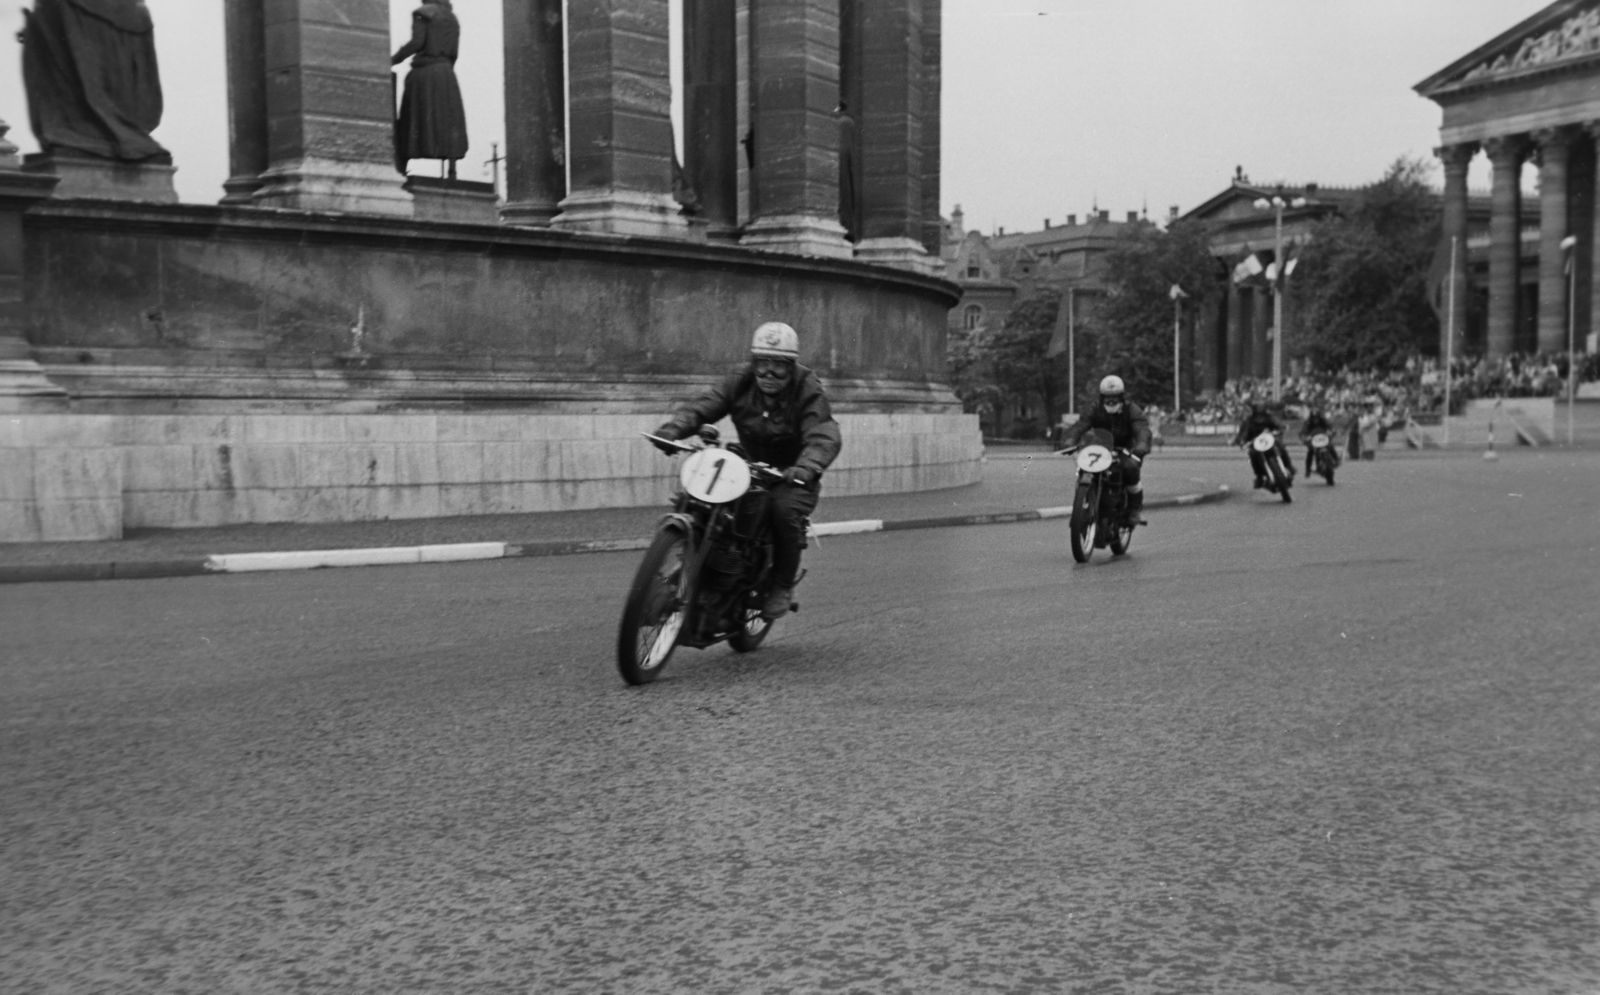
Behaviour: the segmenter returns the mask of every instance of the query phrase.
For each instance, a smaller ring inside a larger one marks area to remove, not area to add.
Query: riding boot
[[[1127,518],[1133,524],[1143,526],[1149,524],[1142,516],[1141,512],[1144,502],[1144,494],[1142,490],[1138,492],[1130,493],[1127,497]]]

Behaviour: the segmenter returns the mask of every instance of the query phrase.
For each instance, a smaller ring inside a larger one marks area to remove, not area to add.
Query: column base
[[[802,214],[790,214],[764,217],[752,221],[745,228],[739,244],[748,247],[804,255],[846,259],[853,258],[853,248],[842,225],[832,218]]]
[[[258,175],[242,175],[230,177],[223,184],[225,193],[218,203],[223,204],[253,204],[255,193],[262,187],[262,181]]]
[[[69,407],[69,396],[67,391],[49,379],[43,367],[30,357],[30,349],[26,341],[16,335],[0,335],[0,413],[66,411]]]
[[[865,238],[856,245],[854,255],[858,260],[879,265],[884,265],[925,275],[935,275],[935,265],[939,260],[930,258],[921,243],[913,239],[901,237]]]
[[[413,215],[415,220],[493,225],[499,222],[497,193],[491,183],[433,178],[413,175],[407,178],[404,187],[413,197]]]
[[[309,157],[289,161],[260,174],[261,185],[252,202],[258,207],[324,212],[377,214],[410,218],[414,213],[413,199],[403,186],[404,180],[392,165],[348,162]]]
[[[48,174],[60,177],[52,196],[60,198],[77,198],[164,203],[178,203],[178,198],[173,185],[174,168],[168,155],[141,162],[126,162],[58,149],[52,152],[28,154],[24,158],[23,172],[28,173]]]
[[[680,205],[668,194],[656,194],[627,190],[583,190],[572,194],[560,201],[561,213],[552,220],[551,227],[563,229],[624,235],[683,239],[689,236],[689,222],[680,212]]]
[[[499,222],[504,225],[524,227],[549,227],[554,219],[560,212],[560,206],[553,202],[531,201],[517,201],[504,203],[499,210]]]

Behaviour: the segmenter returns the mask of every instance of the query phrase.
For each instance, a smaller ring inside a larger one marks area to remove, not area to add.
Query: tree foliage
[[[1298,333],[1287,343],[1292,351],[1322,369],[1352,368],[1362,370],[1387,368],[1415,353],[1436,351],[1439,331],[1438,319],[1429,302],[1428,273],[1439,238],[1441,210],[1437,194],[1426,182],[1430,167],[1421,160],[1403,157],[1392,164],[1381,181],[1365,190],[1347,214],[1318,223],[1294,273],[1291,292],[1298,302]]]
[[[1039,397],[1045,412],[1040,430],[1047,430],[1065,409],[1066,356],[1047,356],[1060,305],[1060,294],[1052,289],[1044,289],[1020,303],[1011,311],[1001,327],[959,332],[950,335],[947,358],[956,391],[967,411],[996,410],[1013,399]]]
[[[1124,380],[1132,396],[1144,403],[1159,403],[1157,399],[1170,398],[1173,380],[1173,335],[1174,305],[1169,291],[1176,284],[1188,295],[1182,302],[1179,319],[1191,323],[1196,315],[1207,313],[1219,290],[1216,278],[1217,264],[1210,253],[1206,229],[1199,224],[1179,222],[1164,230],[1146,226],[1132,226],[1106,256],[1105,279],[1109,294],[1098,309],[1092,332],[1096,340],[1088,382],[1095,382],[1104,374],[1114,373]]]

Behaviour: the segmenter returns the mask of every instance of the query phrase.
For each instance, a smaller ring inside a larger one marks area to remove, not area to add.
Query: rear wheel
[[[1333,459],[1331,455],[1325,451],[1319,454],[1318,461],[1320,472],[1329,486],[1334,485],[1334,476],[1335,472]]]
[[[740,610],[742,622],[740,628],[729,637],[729,644],[736,652],[745,653],[753,651],[759,647],[773,626],[775,621],[762,617],[761,605],[757,602],[754,606],[747,604]]]
[[[1125,555],[1130,545],[1135,526],[1125,518],[1114,524],[1111,530],[1108,545],[1110,552],[1115,556]]]
[[[678,529],[665,529],[658,534],[644,555],[625,603],[618,641],[618,668],[623,679],[632,686],[654,681],[664,667],[675,646],[690,603],[691,584],[685,568],[688,551],[688,538]]]
[[[1075,497],[1070,523],[1070,545],[1074,560],[1079,563],[1087,563],[1095,546],[1097,533],[1099,490],[1092,482],[1079,483]]]

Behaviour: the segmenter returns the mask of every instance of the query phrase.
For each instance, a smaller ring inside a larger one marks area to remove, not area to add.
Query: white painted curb
[[[883,520],[856,520],[852,521],[813,524],[811,534],[822,536],[864,533],[883,531]]]
[[[506,556],[507,544],[502,542],[487,542],[401,547],[292,551],[212,555],[206,561],[206,570],[221,572],[247,572],[404,564],[453,562],[502,558]]]

